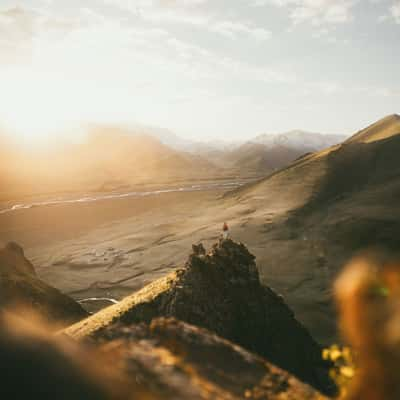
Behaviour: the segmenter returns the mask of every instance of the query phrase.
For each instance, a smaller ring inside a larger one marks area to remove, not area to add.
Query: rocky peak
[[[321,358],[321,349],[308,332],[295,318],[293,313],[281,296],[268,287],[264,287],[260,282],[255,258],[243,244],[228,240],[221,240],[212,247],[208,254],[191,254],[184,270],[180,272],[180,279],[173,296],[165,307],[163,315],[172,316],[197,326],[204,327],[264,357],[296,375],[300,378],[322,390],[327,390],[329,383],[327,376],[327,368]]]
[[[262,286],[259,279],[255,258],[244,245],[230,240],[221,240],[212,247],[209,253],[205,253],[202,246],[196,245],[184,267],[153,283],[118,303],[101,311],[88,319],[69,328],[64,332],[78,339],[84,337],[101,338],[105,329],[116,323],[127,325],[143,322],[150,323],[155,317],[171,317],[208,330],[255,353],[260,355],[322,391],[329,392],[333,389],[328,376],[328,367],[322,359],[320,346],[313,340],[306,328],[299,323],[281,297],[270,288]]]

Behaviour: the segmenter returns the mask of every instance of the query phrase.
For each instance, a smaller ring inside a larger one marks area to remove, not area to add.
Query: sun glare
[[[7,100],[1,107],[1,120],[5,127],[6,133],[9,133],[16,141],[28,144],[40,144],[53,139],[68,127],[69,124],[77,122],[78,116],[73,116],[68,106],[67,88],[60,82],[45,76],[22,69],[17,70],[15,69],[7,75],[9,76],[3,76],[1,84],[3,95]]]

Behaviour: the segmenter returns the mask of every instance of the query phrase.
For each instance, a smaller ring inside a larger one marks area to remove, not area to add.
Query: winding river
[[[132,198],[139,197],[154,196],[167,193],[204,191],[217,190],[231,190],[240,187],[246,183],[242,181],[230,181],[228,182],[214,182],[191,185],[184,185],[180,187],[168,188],[146,191],[134,191],[119,193],[121,192],[115,193],[116,192],[91,195],[85,195],[81,197],[72,197],[67,198],[59,197],[52,198],[45,200],[10,205],[2,208],[0,207],[0,214],[4,214],[21,210],[30,209],[36,207],[43,207],[54,206],[63,204],[86,203],[114,199]]]

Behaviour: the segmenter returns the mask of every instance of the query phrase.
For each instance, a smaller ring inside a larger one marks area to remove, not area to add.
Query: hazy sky
[[[385,115],[400,112],[400,0],[70,0],[0,0],[0,123],[25,134],[43,135],[67,129],[81,121],[106,122],[134,122],[168,128],[183,136],[200,139],[214,137],[225,139],[249,138],[259,133],[281,131],[297,128],[330,133],[350,133]]]

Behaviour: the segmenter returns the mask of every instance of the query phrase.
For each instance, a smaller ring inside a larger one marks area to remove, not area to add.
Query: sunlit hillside
[[[151,136],[137,132],[111,126],[90,128],[88,135],[75,143],[68,142],[44,147],[32,147],[20,146],[5,139],[2,148],[4,154],[1,160],[1,166],[3,182],[7,184],[7,194],[18,194],[22,195],[39,194],[61,191],[84,191],[126,189],[133,185],[144,184],[163,184],[184,180],[209,179],[220,175],[220,170],[210,162],[198,156],[171,149]]]

